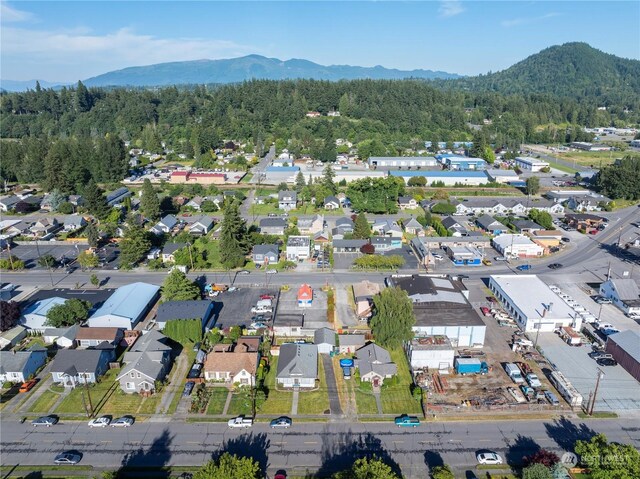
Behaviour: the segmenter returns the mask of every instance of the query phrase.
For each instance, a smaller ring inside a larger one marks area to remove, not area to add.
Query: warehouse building
[[[547,162],[536,158],[526,157],[516,157],[515,162],[516,167],[525,170],[533,172],[538,172],[545,168],[549,167],[551,165]]]
[[[535,243],[529,238],[521,234],[502,234],[492,239],[492,244],[494,248],[505,257],[511,256],[521,258],[529,258],[542,256],[544,253],[544,248],[541,246]]]
[[[389,176],[402,177],[406,183],[413,177],[425,177],[427,185],[432,185],[433,183],[440,182],[447,186],[453,186],[457,184],[464,185],[475,185],[485,184],[489,181],[485,171],[444,171],[440,170],[430,171],[402,170],[389,170]]]
[[[444,161],[445,167],[449,170],[465,171],[468,170],[486,170],[487,166],[487,162],[480,158],[473,158],[463,157],[447,156]]]
[[[146,283],[138,282],[119,287],[87,321],[89,327],[115,327],[129,330],[134,328],[135,326],[151,308],[159,295],[160,287]]]
[[[518,174],[514,170],[498,169],[487,169],[486,172],[488,177],[491,182],[502,183],[508,183],[516,181],[520,181]]]
[[[370,168],[425,168],[439,166],[435,157],[413,157],[370,157],[368,161]]]
[[[636,332],[631,330],[627,330],[609,335],[606,344],[606,352],[611,354],[616,361],[630,374],[638,381],[640,381],[640,335]]]
[[[506,311],[513,317],[520,328],[526,332],[552,332],[557,328],[570,326],[577,331],[581,330],[582,318],[572,309],[540,279],[535,275],[491,275],[489,283],[489,287],[499,301],[503,304]]]

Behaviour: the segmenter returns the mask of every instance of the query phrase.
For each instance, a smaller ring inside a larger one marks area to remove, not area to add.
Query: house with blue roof
[[[160,287],[152,284],[137,282],[118,288],[88,320],[89,327],[116,327],[131,330],[141,320],[155,302],[159,295]]]
[[[53,297],[34,302],[23,311],[23,315],[18,322],[23,326],[35,332],[43,332],[47,327],[45,324],[47,320],[47,314],[50,309],[55,306],[64,304],[66,300],[60,297]]]
[[[389,176],[400,177],[404,179],[407,184],[411,177],[425,177],[428,186],[436,182],[442,182],[446,186],[453,186],[457,184],[478,186],[478,185],[487,183],[489,181],[485,171],[459,171],[441,170],[435,171],[413,170],[391,170],[388,172]]]

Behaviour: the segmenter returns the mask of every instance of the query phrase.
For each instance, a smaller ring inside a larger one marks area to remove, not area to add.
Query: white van
[[[521,374],[521,372],[517,365],[513,363],[506,363],[504,367],[506,372],[513,382],[517,384],[524,384],[524,379]]]

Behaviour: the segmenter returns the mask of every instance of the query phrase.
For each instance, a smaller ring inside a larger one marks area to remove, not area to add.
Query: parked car
[[[607,336],[620,332],[620,330],[616,328],[605,328],[607,329],[602,329],[601,332],[606,336]]]
[[[483,258],[482,263],[487,266],[491,266],[492,264],[492,262],[488,259],[484,259]]]
[[[546,400],[550,403],[555,406],[559,405],[560,404],[558,399],[554,393],[550,391],[546,390],[544,392],[543,390]]]
[[[532,266],[528,264],[523,264],[525,265],[520,265],[515,268],[519,271],[527,271],[532,269]]]
[[[186,382],[182,393],[182,397],[186,397],[190,396],[194,388],[195,384],[194,382],[188,381],[190,382]]]
[[[494,260],[497,261],[506,261],[509,259],[506,257],[502,256],[501,256],[494,257]]]
[[[268,217],[277,217],[277,214],[275,213],[270,213],[269,212]]]
[[[59,465],[74,465],[78,463],[82,459],[82,455],[76,451],[66,451],[61,453],[56,456],[54,460],[54,464]]]
[[[616,360],[612,358],[604,357],[605,358],[600,358],[596,360],[597,364],[601,366],[615,366],[618,364]]]
[[[476,457],[479,464],[486,464],[490,465],[503,464],[503,460],[501,456],[495,452],[489,451],[478,453]]]
[[[292,424],[292,420],[286,416],[282,416],[271,421],[270,423],[270,427],[273,428],[289,428]]]
[[[242,270],[238,271],[238,274],[244,274],[242,275],[250,274],[250,271],[246,270]]]
[[[481,307],[480,309],[484,316],[491,316],[491,310],[489,308],[485,307]]]
[[[608,298],[601,296],[596,296],[595,295],[594,300],[597,304],[612,304],[612,300]]]
[[[19,389],[19,393],[24,393],[29,391],[30,390],[37,384],[38,380],[36,379],[32,379],[25,382],[21,385]]]
[[[399,427],[416,427],[420,424],[420,420],[415,416],[410,416],[406,414],[395,418],[395,425]]]
[[[93,419],[88,422],[88,426],[92,428],[95,427],[104,427],[108,426],[111,422],[111,417],[109,416],[101,416],[101,417]]]
[[[266,271],[266,274],[277,274],[278,271],[274,269],[270,269]]]
[[[529,384],[532,388],[538,388],[542,387],[542,384],[536,374],[531,373],[526,375],[526,379]]]
[[[563,267],[563,265],[559,263],[553,263],[548,265],[548,267],[551,269],[558,269]]]
[[[604,351],[592,351],[592,352],[588,354],[591,358],[596,360],[601,359],[609,358],[613,359],[613,357],[611,354],[603,352]]]
[[[568,237],[563,237],[562,236],[561,241],[567,243],[571,242],[571,239]]]
[[[188,379],[194,379],[199,377],[202,369],[202,364],[195,363],[192,367],[187,376]]]
[[[55,416],[42,416],[34,420],[30,423],[35,427],[40,426],[44,426],[49,427],[56,424],[57,423],[59,419]]]
[[[123,416],[111,422],[111,427],[128,427],[134,424],[135,420],[134,417],[130,416]]]

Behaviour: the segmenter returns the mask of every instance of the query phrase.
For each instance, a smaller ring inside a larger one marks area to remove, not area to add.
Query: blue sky
[[[130,1],[37,2],[0,0],[1,12],[0,78],[16,80],[74,81],[124,67],[185,60],[229,58],[254,53],[282,59],[303,58],[322,64],[380,65],[390,68],[439,70],[468,75],[501,70],[549,46],[574,41],[583,41],[606,52],[629,58],[640,59],[640,1],[529,2],[439,1],[419,2],[388,1],[368,2],[300,1],[296,2]]]

